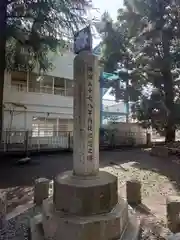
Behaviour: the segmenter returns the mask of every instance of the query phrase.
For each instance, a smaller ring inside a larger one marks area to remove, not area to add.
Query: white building
[[[4,93],[4,130],[18,131],[31,130],[33,131],[33,136],[37,136],[41,137],[48,136],[56,136],[60,132],[71,132],[73,128],[73,66],[74,54],[71,47],[66,53],[61,54],[51,55],[50,58],[53,64],[53,70],[44,76],[39,75],[38,71],[34,71],[33,73],[23,72],[13,72],[5,74]],[[126,115],[125,104],[122,102],[117,103],[114,97],[106,93],[103,97],[103,110],[104,114],[109,112],[117,116],[121,116],[121,121]]]
[[[40,148],[43,146],[53,148],[67,148],[71,142],[69,133],[72,133],[73,129],[73,65],[74,55],[72,51],[62,54],[52,56],[52,61],[54,66],[53,70],[44,76],[40,76],[35,70],[33,73],[21,72],[13,72],[5,74],[4,93],[4,130],[11,130],[4,133],[4,142],[13,143],[20,144],[24,144],[26,138],[25,131],[27,130],[32,131],[32,137],[28,138],[28,143],[31,147]],[[122,117],[125,117],[124,107],[124,103],[116,103],[115,101],[105,100],[103,102],[103,109],[104,113],[109,112],[116,116],[120,113]]]
[[[72,131],[73,125],[73,64],[74,54],[70,51],[60,55],[52,55],[52,61],[54,66],[53,70],[42,77],[36,72],[31,73],[23,72],[13,72],[5,74],[4,93],[4,129],[13,131],[24,130],[32,130],[34,136],[51,136],[55,134],[59,131]]]

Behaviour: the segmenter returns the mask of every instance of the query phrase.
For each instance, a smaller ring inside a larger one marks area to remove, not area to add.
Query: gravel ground
[[[122,151],[108,151],[100,153],[100,163],[101,169],[108,171],[118,176],[120,194],[124,197],[126,196],[126,191],[125,184],[128,179],[139,179],[142,183],[142,191],[143,203],[149,208],[137,209],[137,215],[142,219],[150,219],[151,222],[155,221],[154,218],[154,214],[157,218],[158,224],[165,227],[166,221],[166,197],[169,195],[179,195],[180,191],[179,159],[175,157],[166,159],[162,159],[150,156],[148,150],[126,150]],[[12,210],[19,205],[26,203],[32,200],[33,192],[33,184],[35,179],[39,177],[47,177],[52,179],[60,172],[67,170],[72,169],[72,154],[62,154],[60,155],[50,155],[38,157],[33,157],[31,165],[18,166],[6,163],[7,164],[0,167],[0,189],[8,192],[8,211]],[[154,239],[152,237],[148,239]]]

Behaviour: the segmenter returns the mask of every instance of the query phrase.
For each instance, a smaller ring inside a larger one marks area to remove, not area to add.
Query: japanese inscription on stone
[[[88,161],[92,161],[93,159],[93,115],[93,97],[92,93],[93,89],[93,71],[92,67],[89,66],[87,72],[88,75],[87,80],[87,117],[87,133],[88,137],[87,146],[87,159]]]

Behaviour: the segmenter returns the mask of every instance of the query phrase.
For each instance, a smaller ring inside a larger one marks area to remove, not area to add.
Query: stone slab
[[[12,240],[30,240],[30,220],[35,216],[41,211],[41,208],[38,207],[33,204],[26,204],[26,205],[19,207],[11,213],[7,214],[6,217],[7,224],[6,233],[6,238],[3,238],[3,240],[5,239]]]
[[[42,215],[40,214],[38,215],[37,215],[31,219],[30,224],[30,231],[31,237],[30,235],[31,240],[44,240],[44,233],[42,223]]]
[[[110,212],[118,202],[117,183],[117,177],[107,172],[100,171],[98,175],[93,177],[79,177],[73,175],[71,171],[68,171],[58,176],[54,182],[54,196],[53,194],[54,201],[54,205],[57,211],[61,211],[67,214],[79,216],[87,216],[96,214],[100,214]]]
[[[109,213],[92,216],[84,217],[68,216],[61,212],[57,212],[53,207],[53,203],[51,199],[46,199],[48,200],[44,200],[43,205],[42,211],[43,217],[43,227],[46,239],[60,240],[58,239],[65,240],[69,239],[78,240],[96,240],[94,239],[103,240],[119,239],[124,232],[128,222],[128,206],[126,202],[121,199],[119,204],[117,204],[113,210]]]
[[[130,214],[128,223],[122,236],[123,237],[118,240],[137,240],[141,239],[141,229],[140,222],[135,216],[135,215]]]

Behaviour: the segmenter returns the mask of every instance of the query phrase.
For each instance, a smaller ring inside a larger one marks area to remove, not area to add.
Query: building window
[[[51,76],[44,76],[46,75],[41,76],[37,74],[33,73],[30,73],[29,78],[29,91],[32,92],[36,92],[52,94],[53,92],[53,77]]]
[[[73,96],[74,92],[74,81],[69,79],[66,79],[66,87],[67,91],[66,89],[67,95],[68,96]]]
[[[27,73],[25,72],[12,72],[11,75],[11,86],[13,90],[20,92],[26,92],[27,90]]]
[[[35,137],[44,137],[63,136],[68,136],[69,132],[72,132],[73,130],[73,120],[69,119],[48,119],[40,117],[40,118],[33,117],[32,124],[32,136]]]
[[[66,91],[65,87],[66,88],[65,84],[65,80],[64,78],[56,77],[54,79],[54,94],[57,95],[66,96]]]
[[[50,137],[54,136],[54,131],[53,124],[37,123],[33,123],[32,126],[32,137]]]
[[[38,75],[34,73],[30,73],[29,76],[29,87],[28,85],[29,92],[40,92],[40,83],[41,77]]]
[[[49,137],[56,136],[57,120],[58,119],[53,119],[41,118],[43,117],[37,118],[33,117],[32,124],[32,136],[35,137]]]
[[[41,76],[40,79],[40,92],[43,93],[53,94],[53,77],[51,76]]]

